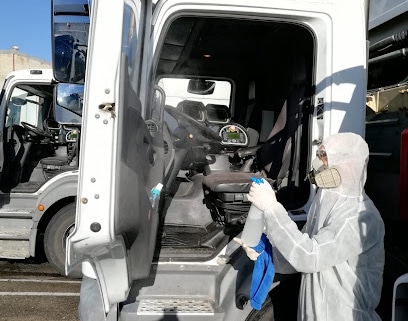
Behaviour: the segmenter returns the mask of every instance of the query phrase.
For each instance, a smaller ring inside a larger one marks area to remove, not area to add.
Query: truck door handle
[[[145,138],[143,143],[144,145],[144,149],[149,161],[150,165],[154,165],[157,157],[156,153],[152,147],[152,146],[147,138]]]
[[[149,160],[149,163],[152,165],[154,165],[156,160],[157,156],[156,152],[150,147],[152,146],[149,146],[148,156]]]

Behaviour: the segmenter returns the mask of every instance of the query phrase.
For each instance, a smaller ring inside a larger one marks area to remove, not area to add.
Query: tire
[[[71,203],[59,210],[50,221],[45,231],[44,240],[44,250],[48,261],[61,275],[73,278],[82,278],[81,266],[78,267],[68,275],[65,274],[66,240],[75,223],[75,204]]]
[[[269,296],[268,295],[263,305],[261,310],[252,310],[251,312],[248,316],[246,320],[247,321],[275,321],[273,305],[271,300]]]

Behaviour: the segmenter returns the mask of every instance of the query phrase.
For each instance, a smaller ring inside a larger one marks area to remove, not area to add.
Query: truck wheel
[[[71,203],[59,210],[50,221],[45,231],[44,240],[44,251],[49,263],[62,275],[66,276],[65,271],[66,241],[68,236],[74,227],[75,221],[75,204]],[[77,278],[82,278],[81,265],[69,274],[68,277]]]
[[[272,302],[269,296],[268,296],[265,301],[263,305],[261,310],[252,310],[250,314],[248,316],[246,320],[247,321],[275,321],[274,315],[274,311]]]

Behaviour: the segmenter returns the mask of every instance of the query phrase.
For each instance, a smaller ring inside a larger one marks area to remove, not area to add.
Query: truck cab
[[[83,292],[82,302],[93,296],[97,300],[79,307],[85,316],[102,309],[104,317],[123,320],[159,320],[163,318],[213,320],[267,320],[280,303],[268,301],[260,312],[252,309],[248,302],[253,264],[233,239],[242,232],[250,205],[247,196],[252,177],[263,177],[275,189],[277,197],[300,227],[305,221],[315,189],[306,178],[318,146],[324,137],[337,132],[354,132],[364,136],[365,120],[366,62],[366,28],[367,4],[363,1],[235,1],[182,1],[178,0],[146,1],[93,1],[90,8],[86,1],[73,9],[69,1],[55,0],[53,4],[55,39],[61,36],[61,26],[72,26],[77,16],[89,14],[90,22],[84,85],[84,109],[81,136],[80,172],[75,227],[67,242],[67,271],[82,264],[87,281],[93,280],[95,292]],[[67,83],[80,84],[67,75],[76,75],[75,66],[57,69],[62,79],[70,79]],[[276,274],[272,292],[282,288],[286,277]],[[62,52],[54,52],[57,60]]]
[[[60,102],[55,101],[56,82],[51,69],[28,69],[12,72],[6,77],[0,98],[1,145],[0,152],[0,200],[1,204],[0,215],[0,257],[10,259],[22,259],[33,257],[42,260],[43,254],[56,269],[64,275],[65,241],[69,231],[73,227],[75,216],[75,199],[78,177],[78,141],[81,124],[81,116],[68,107],[64,100],[69,94],[61,92]]]

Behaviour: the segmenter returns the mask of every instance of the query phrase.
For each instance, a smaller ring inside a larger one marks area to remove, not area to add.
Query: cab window
[[[44,102],[43,98],[34,94],[32,94],[20,88],[16,87],[13,91],[8,103],[7,117],[6,122],[6,127],[13,125],[19,125],[23,122],[26,122],[35,126],[42,128],[43,116],[41,112],[41,108]]]

